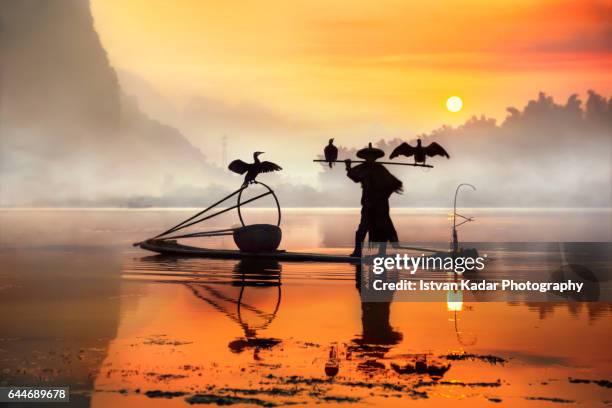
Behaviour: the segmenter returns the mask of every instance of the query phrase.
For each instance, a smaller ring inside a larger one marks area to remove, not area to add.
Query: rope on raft
[[[167,235],[204,221],[249,203],[265,196],[272,194],[271,190],[261,194],[243,202],[224,209],[200,219],[197,218],[215,207],[225,201],[246,189],[248,186],[245,185],[232,193],[201,211],[169,229],[147,240],[162,239],[171,239],[214,236],[227,235],[231,235],[234,230],[233,228],[206,232],[199,232],[175,236],[165,237]],[[141,241],[133,244],[133,246],[138,246],[145,241]]]

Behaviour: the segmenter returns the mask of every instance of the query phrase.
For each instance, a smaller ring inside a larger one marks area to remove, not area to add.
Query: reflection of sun
[[[447,109],[451,112],[458,112],[462,109],[463,105],[463,102],[461,98],[457,96],[452,96],[447,99],[446,104]]]

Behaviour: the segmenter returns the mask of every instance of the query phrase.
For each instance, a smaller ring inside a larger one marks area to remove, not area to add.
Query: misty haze
[[[463,206],[609,207],[611,202],[612,98],[580,88],[565,101],[555,101],[533,85],[533,99],[518,107],[507,108],[507,117],[498,123],[484,112],[459,126],[444,125],[424,134],[403,130],[391,130],[379,122],[342,130],[289,116],[252,102],[229,103],[202,94],[180,105],[172,101],[135,73],[119,70],[119,78],[100,41],[88,3],[76,1],[44,2],[29,0],[2,4],[1,90],[0,201],[1,206],[114,206],[127,207],[168,206],[201,206],[241,185],[241,178],[225,169],[226,163],[237,158],[249,161],[254,150],[266,151],[263,158],[279,164],[285,169],[279,175],[263,175],[260,179],[275,187],[283,206],[358,206],[361,189],[347,179],[342,164],[331,169],[311,161],[320,157],[327,139],[335,136],[341,159],[352,158],[367,138],[388,153],[403,140],[412,143],[420,136],[426,144],[435,140],[447,149],[452,159],[432,158],[433,170],[388,166],[404,182],[404,195],[394,195],[392,205],[400,207],[448,206],[455,186],[462,181],[477,185],[478,193],[465,195]],[[359,134],[359,138],[351,138],[352,130]]]

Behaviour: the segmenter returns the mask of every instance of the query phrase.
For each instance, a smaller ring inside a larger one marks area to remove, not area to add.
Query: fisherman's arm
[[[351,165],[352,163],[350,159],[348,159],[344,161],[345,163],[345,167],[347,172],[347,176],[353,181],[358,184],[361,180],[361,179],[358,175],[358,174],[355,170],[355,168],[352,168]]]

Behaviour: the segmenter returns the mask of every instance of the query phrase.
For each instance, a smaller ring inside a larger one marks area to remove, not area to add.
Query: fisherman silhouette
[[[402,193],[402,182],[394,176],[381,164],[376,162],[377,159],[384,157],[385,153],[381,149],[373,148],[370,142],[368,147],[358,151],[356,156],[366,161],[354,167],[351,167],[351,159],[345,160],[347,176],[356,183],[361,183],[362,189],[361,203],[362,207],[360,223],[355,234],[355,247],[351,256],[361,257],[363,243],[367,234],[370,242],[384,243],[389,242],[398,243],[398,236],[389,214],[389,198],[393,192]],[[384,246],[379,249],[384,250]]]

